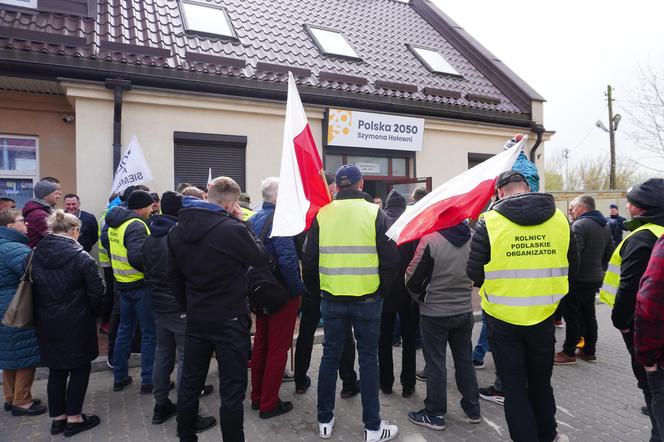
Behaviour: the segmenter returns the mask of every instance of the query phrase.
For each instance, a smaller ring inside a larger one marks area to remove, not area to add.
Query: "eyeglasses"
[[[26,222],[24,218],[17,218],[19,219],[15,219],[14,222],[15,223],[21,222],[25,224],[26,224]]]

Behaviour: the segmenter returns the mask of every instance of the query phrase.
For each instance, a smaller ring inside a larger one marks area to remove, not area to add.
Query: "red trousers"
[[[280,310],[269,315],[257,314],[252,357],[251,379],[252,383],[251,404],[259,404],[260,411],[266,412],[272,410],[277,404],[279,400],[279,392],[287,359],[287,353],[291,346],[296,319],[301,299],[297,297],[289,300]]]

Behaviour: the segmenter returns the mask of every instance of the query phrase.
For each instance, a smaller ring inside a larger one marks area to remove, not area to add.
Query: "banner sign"
[[[121,159],[118,165],[113,183],[111,194],[115,193],[119,194],[129,186],[141,184],[153,180],[152,175],[136,136],[132,136],[127,150]]]
[[[393,115],[372,113],[330,108],[328,114],[327,146],[340,146],[412,151],[422,151],[424,128],[424,119]]]

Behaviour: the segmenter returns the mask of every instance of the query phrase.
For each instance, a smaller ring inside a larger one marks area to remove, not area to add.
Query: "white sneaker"
[[[379,429],[375,431],[365,429],[364,434],[364,441],[368,442],[372,442],[385,441],[391,440],[397,437],[399,431],[397,425],[391,425],[386,421],[382,421]]]
[[[328,439],[331,438],[333,430],[334,424],[334,416],[331,421],[328,423],[320,423],[319,421],[319,433],[320,437],[324,439]]]
[[[556,435],[556,439],[555,437],[554,442],[569,442],[569,440],[570,440],[568,436],[564,434],[559,433]]]

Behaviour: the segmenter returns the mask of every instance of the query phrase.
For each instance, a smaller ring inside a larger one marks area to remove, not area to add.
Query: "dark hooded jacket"
[[[28,226],[28,245],[33,249],[38,243],[38,242],[48,234],[47,218],[53,211],[53,207],[43,200],[33,199],[26,203],[22,210],[22,213]]]
[[[130,265],[135,269],[144,273],[143,245],[149,234],[143,223],[137,222],[133,222],[126,228],[124,239],[124,245],[127,250],[127,257]],[[110,246],[108,238],[108,228],[117,228],[130,219],[141,219],[138,215],[122,206],[117,206],[108,211],[105,218],[106,225],[102,231],[101,242],[105,249],[110,252]],[[144,280],[130,282],[116,282],[118,288],[128,290],[143,287],[145,284]]]
[[[150,226],[151,234],[145,241],[143,247],[143,256],[145,271],[145,279],[146,283],[150,289],[151,303],[152,308],[155,313],[170,313],[183,312],[182,307],[177,300],[168,280],[168,256],[167,234],[177,222],[177,218],[169,215],[155,215],[152,219]]]
[[[543,193],[523,193],[506,198],[497,202],[492,208],[513,222],[520,225],[529,226],[541,224],[550,219],[555,213],[556,209],[555,200],[551,194]],[[467,266],[467,272],[476,287],[481,287],[484,282],[484,267],[491,259],[491,244],[484,219],[479,219],[471,243],[471,249]],[[569,279],[573,281],[578,271],[578,252],[574,235],[570,233],[570,242],[567,256],[569,264]]]
[[[612,321],[615,327],[621,330],[632,329],[636,303],[636,298],[641,278],[645,272],[654,246],[658,238],[648,230],[643,230],[632,235],[624,241],[619,253],[622,259],[621,268],[621,277],[612,314]],[[625,223],[628,230],[633,231],[644,224],[651,223],[664,226],[664,208],[649,210]]]
[[[614,248],[609,228],[606,219],[601,212],[594,210],[582,214],[577,220],[572,223],[572,229],[579,254],[579,269],[575,277],[570,281],[573,283],[580,283],[586,285],[591,285],[595,288],[599,288],[602,284],[603,278]]]
[[[58,235],[49,235],[40,241],[34,252],[32,272],[36,332],[43,364],[52,369],[70,369],[79,367],[93,361],[98,355],[98,349],[96,327],[96,319],[103,311],[105,289],[104,280],[94,259],[73,239]]]
[[[248,289],[246,274],[249,266],[259,267],[267,264],[268,260],[263,248],[257,243],[249,228],[241,221],[230,215],[223,208],[204,202],[197,202],[192,206],[188,206],[186,199],[182,201],[184,208],[179,212],[178,223],[168,234],[169,262],[169,282],[182,309],[186,308],[188,321],[204,322],[209,321],[222,321],[248,313],[247,295]]]

